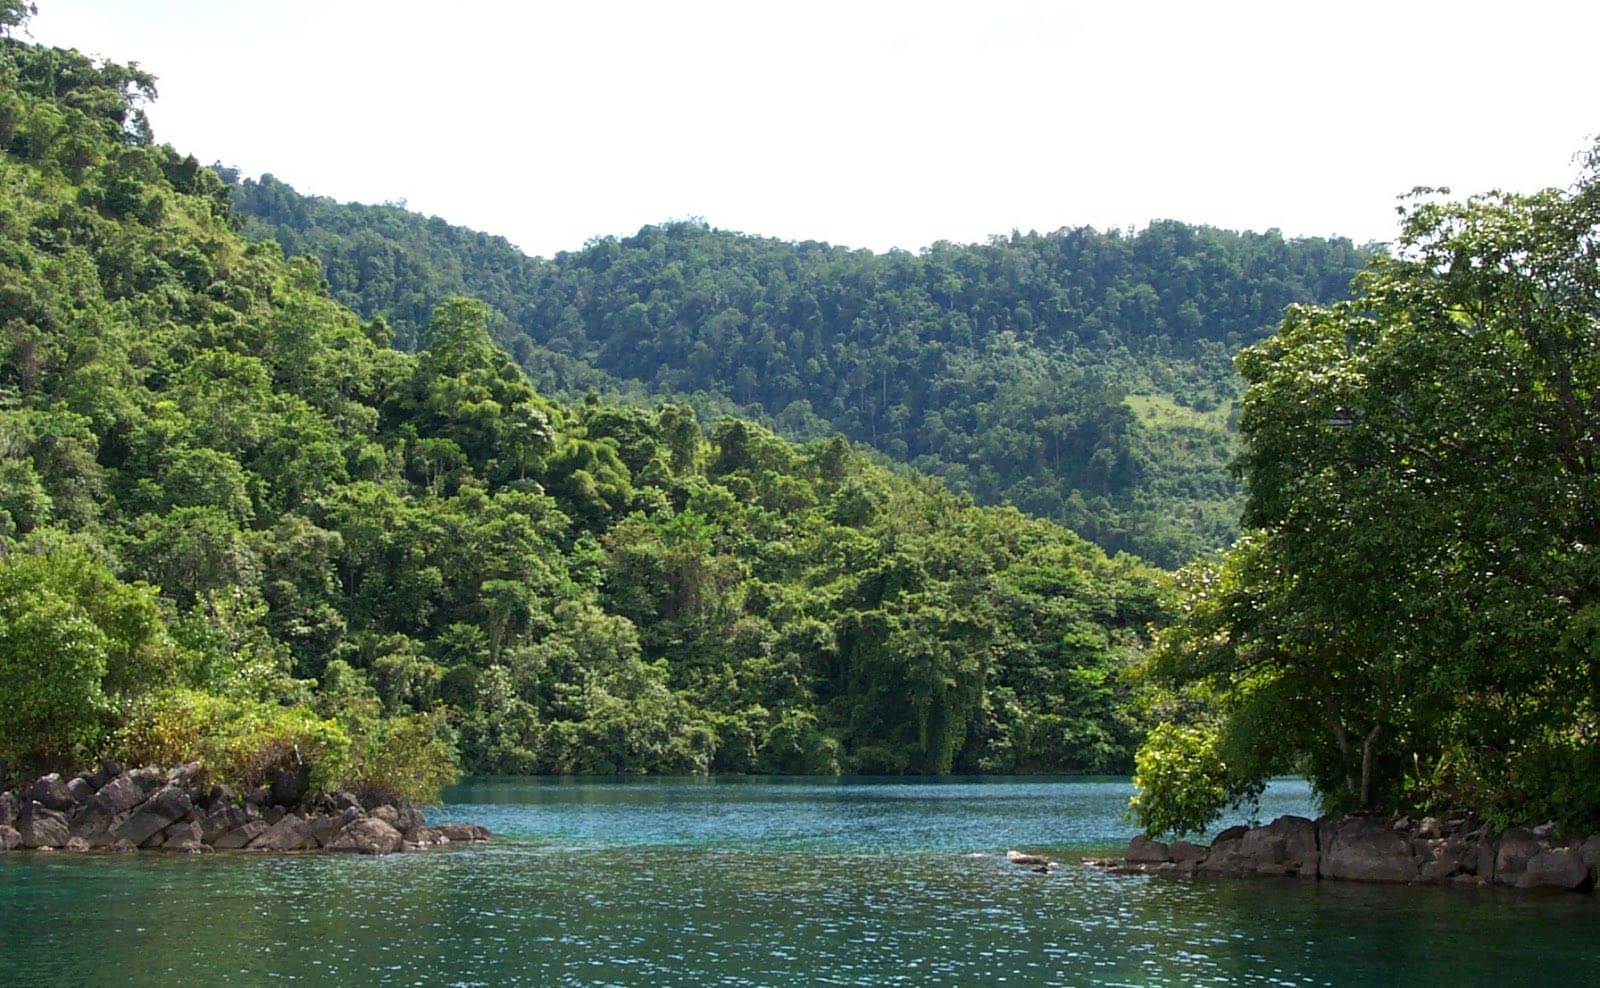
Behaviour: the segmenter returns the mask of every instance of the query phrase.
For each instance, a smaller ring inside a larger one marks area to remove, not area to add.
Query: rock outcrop
[[[489,830],[472,824],[451,823],[429,828],[421,811],[410,804],[368,800],[366,804],[350,793],[308,797],[308,777],[298,772],[279,773],[270,784],[240,796],[224,785],[207,783],[202,766],[194,764],[163,770],[152,766],[131,770],[108,760],[92,771],[69,778],[49,774],[13,791],[0,792],[0,852],[19,850],[156,850],[186,853],[237,850],[259,852],[340,851],[381,854],[490,839]]]
[[[1352,815],[1318,820],[1286,815],[1262,827],[1232,827],[1219,833],[1209,847],[1184,841],[1168,844],[1140,835],[1132,839],[1123,860],[1104,863],[1117,873],[1200,874],[1231,876],[1293,876],[1331,880],[1423,884],[1491,884],[1523,889],[1591,891],[1600,879],[1600,834],[1580,841],[1561,836],[1553,825],[1511,829],[1498,834],[1464,819],[1441,820],[1433,818],[1387,822],[1371,816]]]

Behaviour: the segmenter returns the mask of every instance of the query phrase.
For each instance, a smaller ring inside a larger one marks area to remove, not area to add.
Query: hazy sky
[[[368,202],[405,197],[412,208],[507,237],[531,253],[547,254],[663,219],[700,215],[718,227],[882,249],[1073,225],[1128,226],[1163,217],[1240,228],[1385,239],[1393,233],[1394,196],[1420,183],[1462,191],[1567,184],[1574,155],[1600,127],[1600,88],[1593,71],[1600,3],[1330,2],[1217,3],[867,2],[399,2],[395,0],[41,0],[34,38],[140,64],[159,75],[161,98],[151,112],[159,138],[199,157],[272,173],[305,191]]]

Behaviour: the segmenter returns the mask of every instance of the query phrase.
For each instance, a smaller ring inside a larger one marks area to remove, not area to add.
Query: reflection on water
[[[1045,877],[1006,865],[997,855],[1012,846],[1076,857],[1127,839],[1125,780],[875,783],[856,780],[565,782],[519,780],[460,786],[438,815],[483,821],[502,836],[492,845],[378,859],[35,855],[0,858],[0,980],[7,984],[251,982],[443,984],[1118,984],[1593,984],[1600,947],[1600,911],[1591,899],[1466,890],[1377,888],[1295,880],[1213,881],[1115,877],[1075,866]],[[1270,793],[1262,815],[1306,810],[1304,788],[1284,783]]]

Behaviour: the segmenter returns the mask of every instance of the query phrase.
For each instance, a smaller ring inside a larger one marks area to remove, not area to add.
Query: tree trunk
[[[1370,809],[1373,804],[1373,750],[1383,731],[1383,725],[1379,724],[1374,726],[1363,741],[1362,750],[1360,804],[1362,809]]]

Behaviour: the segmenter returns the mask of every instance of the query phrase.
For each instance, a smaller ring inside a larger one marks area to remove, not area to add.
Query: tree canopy
[[[1229,362],[1235,349],[1269,334],[1288,303],[1338,300],[1369,253],[1344,240],[1294,239],[1159,221],[1136,233],[1079,228],[995,238],[984,245],[937,244],[920,253],[867,251],[746,236],[687,221],[645,227],[632,237],[600,239],[548,260],[525,257],[508,242],[388,206],[366,206],[301,195],[271,176],[242,180],[225,169],[247,233],[320,258],[335,296],[368,316],[384,315],[404,344],[416,339],[432,308],[452,292],[475,295],[497,310],[501,338],[546,391],[687,400],[701,410],[739,410],[794,438],[839,432],[991,503],[1004,501],[1067,525],[1111,551],[1131,550],[1160,565],[1176,566],[1237,537],[1238,489],[1226,466],[1235,451],[1229,423],[1237,388]]]
[[[1248,385],[1240,417],[1249,535],[1219,563],[1203,563],[1185,576],[1189,602],[1150,660],[1155,679],[1204,695],[1215,715],[1205,725],[1220,774],[1206,782],[1212,798],[1193,801],[1194,786],[1157,771],[1168,736],[1141,757],[1141,817],[1159,829],[1194,829],[1212,817],[1226,795],[1244,793],[1274,771],[1304,771],[1331,806],[1485,811],[1502,823],[1549,819],[1590,826],[1599,823],[1600,738],[1594,728],[1600,689],[1600,322],[1600,155],[1590,153],[1576,186],[1526,195],[1495,193],[1459,201],[1422,191],[1408,208],[1397,251],[1359,278],[1357,298],[1335,306],[1292,309],[1275,337],[1242,352],[1237,364]]]
[[[0,679],[31,702],[0,717],[0,760],[59,764],[109,750],[147,759],[202,758],[220,771],[248,774],[266,752],[317,751],[321,783],[432,787],[459,761],[475,772],[1102,771],[1128,766],[1140,729],[1122,676],[1166,602],[1162,574],[1010,508],[983,508],[926,477],[887,471],[839,436],[797,444],[740,418],[702,423],[692,407],[555,400],[540,393],[493,337],[494,313],[481,301],[441,296],[406,330],[418,352],[396,351],[389,322],[356,314],[332,297],[320,263],[241,236],[225,181],[152,137],[140,107],[155,96],[153,78],[137,69],[9,39],[0,54],[0,584],[20,589],[0,606]]]

